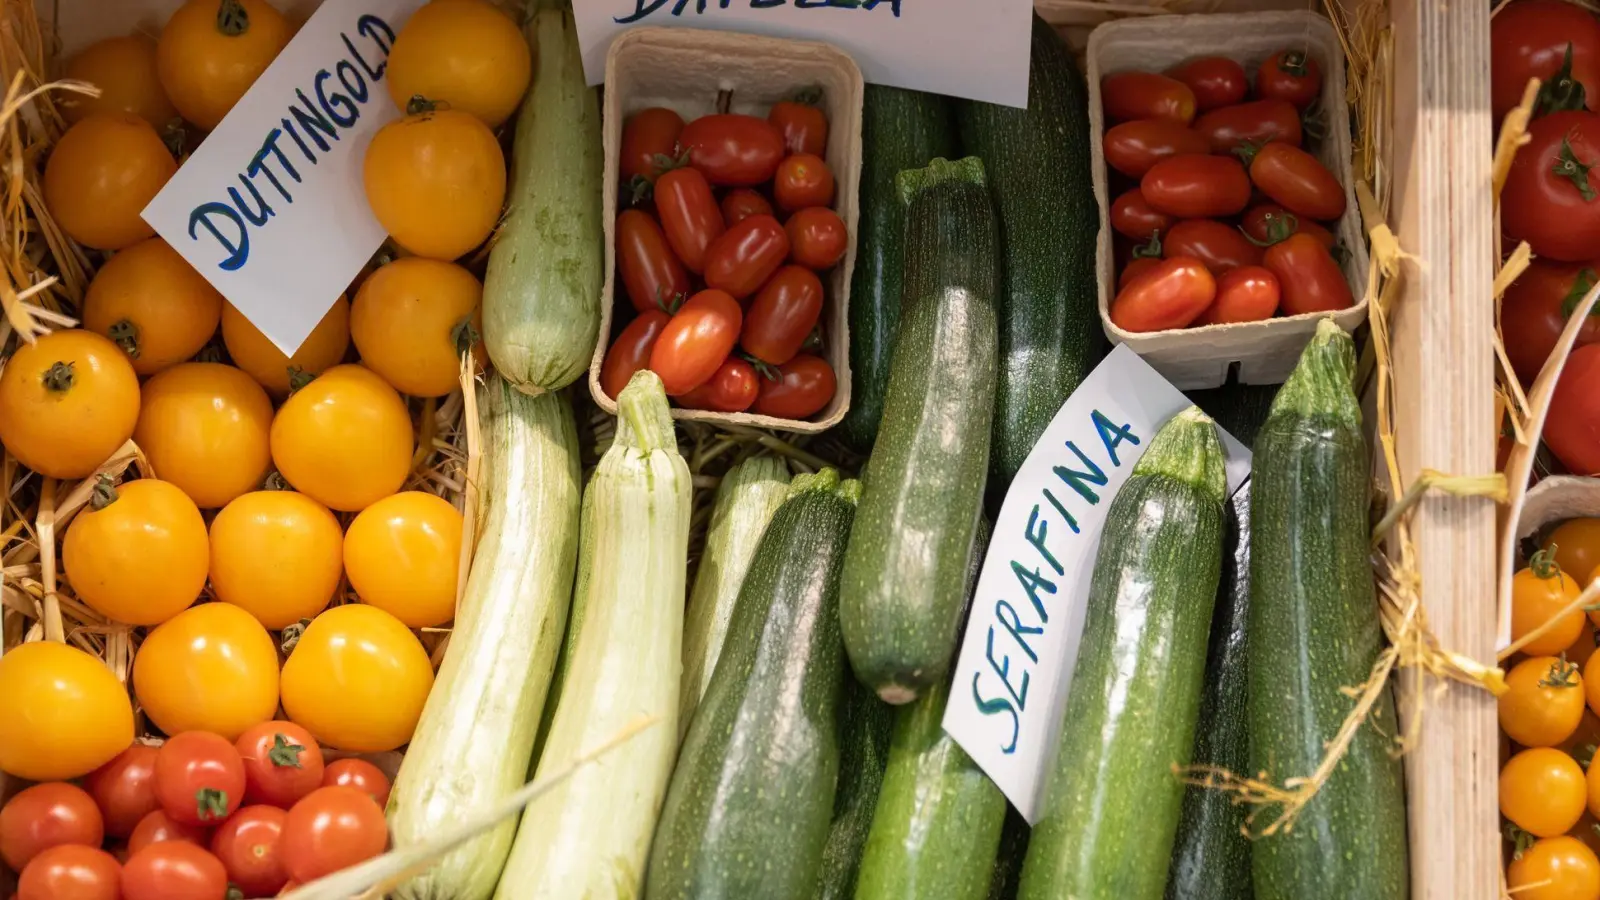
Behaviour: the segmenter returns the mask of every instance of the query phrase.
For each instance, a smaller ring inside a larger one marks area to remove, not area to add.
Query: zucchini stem
[[[666,396],[660,378],[647,368],[635,374],[619,396],[617,428],[613,443],[647,453],[663,449],[676,449],[676,438]]]

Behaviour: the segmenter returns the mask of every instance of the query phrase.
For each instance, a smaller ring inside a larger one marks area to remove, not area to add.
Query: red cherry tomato
[[[1242,66],[1236,61],[1223,57],[1203,57],[1188,61],[1168,70],[1165,74],[1189,86],[1196,99],[1196,107],[1199,112],[1240,103],[1249,90],[1248,76]]]
[[[835,180],[831,169],[821,157],[810,154],[798,154],[787,157],[779,164],[773,186],[774,198],[781,209],[787,212],[809,207],[825,207],[832,204],[835,190]]]
[[[160,806],[154,790],[154,761],[158,754],[157,747],[135,743],[108,763],[85,778],[84,785],[103,814],[106,834],[118,838],[127,838],[142,819]]]
[[[771,204],[759,193],[753,189],[739,188],[731,191],[722,199],[721,208],[726,226],[730,228],[752,215],[775,215]]]
[[[1271,318],[1276,312],[1280,298],[1280,287],[1277,277],[1264,267],[1251,265],[1233,269],[1217,278],[1215,299],[1192,324],[1197,326],[1257,321]]]
[[[1588,112],[1556,112],[1533,121],[1527,130],[1528,142],[1517,151],[1501,194],[1502,229],[1512,241],[1527,240],[1536,256],[1550,260],[1576,262],[1594,257],[1600,244],[1600,172],[1586,172],[1588,166],[1600,165],[1600,115]]]
[[[708,248],[705,259],[704,277],[707,287],[725,291],[740,300],[750,297],[780,268],[790,252],[790,239],[782,225],[772,216],[752,216],[731,227]]]
[[[732,351],[742,327],[742,312],[737,300],[723,290],[709,289],[693,295],[666,325],[651,352],[650,369],[660,376],[666,393],[670,396],[682,395],[709,380]]]
[[[299,882],[308,882],[381,854],[388,844],[388,833],[383,812],[366,793],[351,787],[334,786],[320,788],[305,797],[290,810],[283,824],[280,852],[283,863],[290,877]]]
[[[662,156],[669,160],[675,157],[679,136],[684,127],[683,119],[673,110],[656,107],[642,110],[627,118],[623,128],[619,157],[619,174],[623,183],[639,176],[653,181],[657,175]]]
[[[1256,79],[1256,95],[1263,99],[1288,101],[1299,109],[1305,109],[1320,96],[1322,85],[1322,74],[1317,62],[1303,49],[1288,49],[1276,53],[1266,59],[1258,69]]]
[[[1263,249],[1250,242],[1238,229],[1213,220],[1191,219],[1174,224],[1162,240],[1163,257],[1191,257],[1200,259],[1215,277],[1238,267],[1259,265],[1263,256]]]
[[[752,116],[737,114],[715,114],[701,117],[687,124],[679,136],[679,144],[689,152],[691,165],[703,173],[712,184],[723,186],[754,186],[771,180],[784,154],[784,139],[779,130],[765,120]]]
[[[725,227],[721,211],[705,177],[698,169],[678,168],[658,176],[654,190],[655,204],[662,228],[673,251],[686,268],[697,274],[703,271],[706,250],[713,241],[724,233]]]
[[[1107,164],[1117,171],[1134,178],[1140,178],[1157,162],[1170,157],[1185,154],[1205,154],[1210,152],[1209,143],[1203,135],[1184,125],[1162,120],[1140,120],[1121,123],[1106,131],[1103,140],[1104,154]]]
[[[762,376],[758,396],[753,411],[759,414],[784,419],[805,419],[824,409],[834,397],[837,387],[836,375],[828,361],[810,354],[800,353],[779,368],[776,380]]]
[[[1181,218],[1219,218],[1240,213],[1249,201],[1251,190],[1249,178],[1238,160],[1221,156],[1186,155],[1159,161],[1141,180],[1140,191],[1152,208],[1165,214]]]
[[[1108,76],[1102,80],[1101,90],[1103,107],[1107,117],[1114,121],[1130,121],[1144,119],[1159,119],[1186,125],[1193,120],[1196,109],[1196,98],[1192,90],[1182,82],[1167,76],[1154,73],[1132,71]]]
[[[681,296],[687,296],[691,286],[688,274],[668,243],[661,229],[650,215],[638,210],[625,210],[618,215],[615,222],[617,263],[625,290],[634,309],[641,312],[669,305]]]
[[[790,154],[807,154],[822,155],[826,149],[828,134],[828,123],[825,113],[813,104],[791,101],[782,101],[773,105],[768,115],[768,122],[778,129],[783,138],[785,151]]]
[[[385,806],[390,793],[391,783],[383,771],[371,763],[357,758],[347,758],[328,763],[325,769],[323,786],[344,786],[357,788],[368,794],[380,808]]]
[[[819,206],[800,210],[791,215],[785,226],[790,240],[792,261],[815,271],[824,271],[838,264],[848,250],[849,236],[843,221],[834,211]]]
[[[77,845],[61,845],[42,851],[21,871],[14,900],[120,900],[121,866],[114,857],[96,847]]]
[[[752,302],[745,316],[740,341],[741,346],[754,357],[771,365],[782,365],[797,354],[820,318],[823,302],[823,287],[819,278],[810,270],[801,266],[791,265],[779,270],[760,291]]]
[[[212,839],[211,850],[224,866],[229,882],[238,887],[245,897],[270,897],[280,891],[289,879],[281,857],[281,839],[287,812],[275,806],[255,805],[242,808],[216,831]]]
[[[1209,141],[1212,153],[1229,154],[1247,143],[1260,145],[1274,140],[1299,146],[1302,140],[1302,129],[1298,110],[1292,104],[1282,100],[1261,100],[1213,110],[1199,117],[1192,127]]]
[[[601,389],[612,399],[619,397],[622,390],[637,372],[648,367],[650,355],[656,342],[671,317],[663,310],[651,310],[640,314],[624,328],[603,359],[600,377]]]
[[[140,820],[128,839],[127,849],[129,857],[151,844],[173,841],[187,842],[202,847],[209,846],[210,830],[204,827],[184,824],[175,821],[162,810],[158,808]]]
[[[1502,6],[1490,20],[1490,53],[1491,100],[1493,121],[1498,125],[1510,110],[1519,104],[1530,77],[1541,80],[1541,98],[1550,101],[1535,108],[1542,111],[1578,108],[1575,102],[1578,89],[1582,89],[1588,109],[1600,102],[1600,22],[1587,10],[1562,0],[1522,0]],[[1569,47],[1572,58],[1567,77],[1558,80],[1554,77],[1564,68]]]
[[[1298,216],[1314,219],[1335,220],[1344,213],[1346,206],[1345,191],[1333,174],[1314,157],[1299,148],[1276,141],[1261,147],[1255,154],[1249,170],[1251,180],[1263,193]]]
[[[754,367],[744,360],[729,358],[706,383],[677,398],[678,405],[688,408],[725,412],[742,412],[749,408],[757,398],[759,389],[758,376]]]
[[[1327,249],[1312,235],[1300,233],[1268,248],[1263,257],[1263,265],[1277,277],[1280,285],[1280,306],[1286,316],[1345,309],[1355,304],[1352,293],[1342,271]]]
[[[1130,332],[1152,332],[1185,327],[1193,322],[1215,299],[1216,281],[1200,260],[1190,257],[1179,257],[1164,260],[1119,291],[1110,308],[1110,319],[1117,327]]]
[[[1275,243],[1294,233],[1307,233],[1314,237],[1328,249],[1332,250],[1336,243],[1334,235],[1325,227],[1311,219],[1295,216],[1276,204],[1267,203],[1256,205],[1247,210],[1242,219],[1242,228],[1249,237],[1260,243]]]
[[[98,847],[104,838],[103,818],[92,797],[81,788],[62,782],[47,782],[30,787],[13,796],[0,811],[0,858],[14,871],[21,871],[33,857],[52,847],[71,844]]]
[[[1154,257],[1139,257],[1128,262],[1124,267],[1118,281],[1118,291],[1124,289],[1134,280],[1151,271],[1161,262],[1160,258]]]
[[[1503,297],[1501,313],[1501,332],[1507,356],[1514,370],[1525,385],[1531,385],[1554,349],[1560,335],[1568,324],[1570,312],[1599,278],[1600,262],[1577,264],[1551,263],[1536,259],[1508,288]],[[1591,313],[1578,331],[1575,347],[1600,342],[1600,313]]]
[[[159,750],[155,764],[155,791],[164,811],[176,822],[192,825],[213,825],[221,823],[242,804],[246,783],[244,766],[238,751],[233,744],[218,735],[207,732],[191,731],[172,736]]]
[[[1600,475],[1600,343],[1575,348],[1569,356],[1553,396],[1543,434],[1544,442],[1560,461],[1575,475]]]
[[[234,744],[242,759],[246,776],[245,803],[265,804],[285,809],[321,784],[324,770],[323,754],[315,738],[301,726],[285,721],[271,721],[248,728]]]
[[[151,845],[131,855],[121,871],[122,900],[221,900],[227,893],[228,876],[222,862],[205,849],[183,842],[165,842]]]
[[[1112,228],[1119,233],[1138,241],[1147,241],[1158,232],[1164,234],[1173,224],[1173,218],[1151,208],[1138,188],[1132,188],[1118,196],[1113,202],[1110,211],[1110,220]]]

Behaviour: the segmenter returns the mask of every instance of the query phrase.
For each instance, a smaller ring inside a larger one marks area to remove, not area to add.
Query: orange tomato
[[[1515,755],[1502,767],[1499,783],[1499,802],[1501,813],[1519,827],[1538,837],[1548,837],[1563,834],[1572,828],[1586,807],[1588,792],[1584,771],[1571,756],[1551,748],[1529,748]]]
[[[203,509],[220,508],[238,496],[259,486],[270,469],[269,433],[273,416],[271,401],[259,385],[239,369],[219,363],[184,363],[153,376],[144,385],[135,441],[144,450],[159,477],[178,485]]]
[[[0,373],[0,442],[21,463],[45,476],[61,479],[76,479],[88,476],[132,436],[141,405],[137,377],[125,354],[107,338],[89,331],[70,329],[43,335],[33,344],[21,344]]]
[[[280,473],[293,487],[335,510],[355,512],[400,489],[409,473],[414,440],[409,412],[399,394],[379,376],[360,365],[340,365],[329,369],[291,396],[281,407],[271,426],[271,455]]]
[[[1586,662],[1583,668],[1585,695],[1589,708],[1600,715],[1600,654],[1592,654]]]
[[[202,603],[181,613],[151,631],[135,655],[132,681],[135,695],[149,719],[164,732],[209,731],[233,741],[249,727],[272,718],[279,701],[279,675],[277,649],[267,631],[249,613],[229,603]]]
[[[44,201],[54,219],[68,236],[87,247],[103,250],[120,250],[152,236],[154,231],[141,217],[142,210],[177,170],[177,163],[151,124],[135,114],[107,112],[88,116],[69,128],[56,145],[46,163],[43,181]]]
[[[157,71],[155,41],[144,35],[135,33],[101,40],[79,51],[64,67],[63,77],[92,83],[101,90],[100,97],[93,98],[72,92],[57,93],[66,121],[71,125],[96,112],[127,112],[143,118],[159,131],[179,116],[161,85]]]
[[[113,488],[107,480],[98,486],[88,508],[80,512],[69,525],[63,547],[63,564],[76,595],[98,612],[115,621],[131,625],[157,625],[192,605],[205,586],[209,561],[209,547],[204,520],[194,502],[176,485],[153,479],[139,479]]]
[[[406,626],[388,613],[366,604],[347,604],[324,611],[307,628],[282,668],[283,707],[292,721],[307,729],[323,744],[343,750],[366,753],[391,751],[409,742],[433,682],[433,670],[426,650]]]
[[[211,580],[218,598],[247,610],[268,629],[278,630],[300,620],[314,617],[326,607],[337,589],[343,569],[341,555],[343,537],[339,522],[326,507],[305,495],[290,491],[260,491],[240,495],[215,516],[210,530]]]
[[[463,516],[448,501],[427,492],[407,491],[382,499],[366,508],[349,525],[343,544],[344,565],[352,586],[362,601],[388,612],[411,628],[436,627],[453,619],[462,540]]]
[[[1541,656],[1527,658],[1514,667],[1506,677],[1508,691],[1498,698],[1499,722],[1511,739],[1526,747],[1550,747],[1562,743],[1576,731],[1583,717],[1585,706],[1585,682],[1578,673],[1578,664],[1557,657]]]
[[[418,9],[401,29],[388,58],[387,84],[390,96],[403,112],[414,95],[475,115],[491,128],[499,128],[515,111],[531,80],[532,58],[528,42],[516,22],[487,0],[434,0]]]
[[[308,376],[315,376],[342,361],[349,346],[350,303],[341,294],[310,334],[292,356],[286,356],[236,308],[225,302],[221,314],[222,337],[229,354],[235,364],[262,385],[272,397],[281,400],[289,395],[291,387],[291,371],[296,370]]]
[[[1563,652],[1567,660],[1577,664],[1581,667],[1586,665],[1588,660],[1594,653],[1597,647],[1594,629],[1586,625],[1580,632],[1576,641]],[[1590,613],[1591,617],[1598,613]]]
[[[101,660],[77,648],[52,641],[37,641],[16,646],[0,657],[0,771],[32,781],[64,780],[86,775],[113,759],[133,742],[134,734],[133,710],[126,690]]]
[[[83,305],[83,328],[108,336],[127,353],[137,374],[146,377],[192,357],[201,350],[217,330],[223,302],[221,295],[166,242],[157,237],[144,240],[112,256],[91,280]]]
[[[1594,900],[1600,896],[1600,858],[1581,841],[1571,836],[1555,836],[1538,841],[1510,863],[1506,873],[1507,887],[1518,900]]]
[[[398,245],[416,255],[441,260],[453,260],[476,248],[488,238],[499,218],[506,191],[505,161],[500,145],[487,125],[468,112],[439,108],[407,116],[384,126],[373,136],[364,160],[364,188],[374,215]]]
[[[404,394],[421,397],[439,397],[450,393],[459,386],[460,355],[470,349],[481,368],[484,358],[480,304],[483,285],[469,271],[453,263],[416,257],[398,259],[376,270],[360,287],[350,311],[350,333],[364,364]]]
[[[1528,567],[1516,572],[1513,581],[1512,614],[1512,635],[1514,642],[1559,615],[1559,621],[1533,641],[1521,648],[1523,652],[1532,655],[1553,655],[1561,652],[1577,640],[1584,626],[1584,611],[1578,608],[1562,615],[1562,610],[1578,597],[1580,590],[1574,578],[1561,571],[1548,550],[1540,550],[1530,561]]]
[[[161,83],[172,103],[184,118],[208,132],[214,129],[294,35],[292,27],[282,14],[265,0],[189,0],[169,17],[157,43],[157,69]]]
[[[1575,579],[1594,571],[1600,564],[1600,518],[1574,518],[1566,521],[1553,530],[1545,542],[1551,549],[1556,565]]]

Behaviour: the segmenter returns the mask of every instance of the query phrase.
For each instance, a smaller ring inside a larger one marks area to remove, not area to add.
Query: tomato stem
[[[195,355],[194,360],[198,362],[222,363],[224,359],[223,350],[223,346],[214,340],[209,342],[199,351]]]
[[[207,787],[197,790],[195,796],[196,800],[197,816],[201,822],[220,822],[228,816],[227,802],[228,796],[225,791]]]
[[[781,374],[778,369],[770,364],[755,357],[747,352],[740,352],[740,357],[750,364],[760,376],[768,380],[776,382],[781,380]]]
[[[458,355],[470,353],[481,337],[473,324],[471,314],[458,321],[451,331],[451,339]]]
[[[1561,67],[1541,85],[1535,107],[1535,117],[1554,112],[1587,109],[1586,93],[1582,83],[1572,77],[1573,46],[1570,41],[1566,46]]]
[[[285,627],[280,632],[280,649],[286,658],[292,654],[304,632],[311,622],[310,618],[304,618]]]
[[[823,89],[820,85],[813,85],[797,92],[793,97],[792,102],[800,105],[818,107],[822,104],[825,95]]]
[[[1561,569],[1555,559],[1557,544],[1552,544],[1547,547],[1535,552],[1529,561],[1528,567],[1540,580],[1547,580],[1561,576]]]
[[[1558,660],[1552,663],[1545,677],[1538,682],[1539,687],[1556,688],[1570,688],[1577,687],[1578,683],[1574,680],[1579,668],[1577,664],[1568,661],[1563,653]]]
[[[309,384],[316,376],[297,366],[292,365],[287,367],[290,390],[291,395]]]
[[[443,104],[430,100],[421,94],[415,94],[407,101],[405,113],[409,116],[420,115],[433,112],[444,108]]]
[[[294,489],[278,471],[274,470],[263,479],[262,486],[262,490],[273,491],[290,491]]]
[[[113,323],[108,330],[108,337],[122,349],[132,359],[136,360],[140,357],[139,334],[138,326],[129,319],[124,318]]]
[[[219,32],[228,37],[236,37],[245,34],[249,29],[250,25],[248,13],[240,0],[221,0],[216,17],[216,26]]]
[[[1525,852],[1532,847],[1536,840],[1532,834],[1509,822],[1506,825],[1505,838],[1513,844],[1513,859],[1520,859]]]
[[[716,110],[718,114],[726,115],[730,112],[733,93],[731,90],[723,90],[718,93],[716,105]]]
[[[1585,202],[1592,202],[1597,196],[1595,189],[1591,185],[1587,176],[1593,164],[1586,164],[1578,160],[1568,138],[1563,135],[1557,160],[1551,170],[1555,176],[1569,180],[1579,192]]]
[[[300,757],[306,748],[302,745],[290,742],[282,732],[274,734],[274,745],[268,749],[268,760],[276,767],[284,767],[303,768]]]
[[[1301,50],[1287,50],[1281,54],[1278,65],[1279,70],[1286,74],[1297,77],[1304,77],[1308,71],[1308,56],[1306,52]]]
[[[1576,309],[1578,305],[1594,286],[1597,280],[1597,275],[1594,269],[1585,266],[1576,274],[1573,285],[1564,298],[1561,305],[1563,319],[1569,319]],[[1600,306],[1590,311],[1590,316],[1600,316]]]
[[[1254,159],[1262,148],[1263,143],[1252,141],[1241,141],[1232,151],[1239,159],[1248,172]]]
[[[1598,748],[1593,744],[1587,744],[1582,747],[1576,748],[1573,754],[1573,758],[1586,770],[1590,767]],[[1596,828],[1600,828],[1600,824],[1597,824]]]
[[[74,363],[67,361],[57,361],[46,370],[40,378],[45,389],[53,393],[63,393],[72,388],[75,383]]]
[[[92,511],[99,512],[118,500],[118,495],[113,478],[108,474],[102,474],[98,478],[91,492],[89,504]]]
[[[1163,252],[1159,229],[1155,229],[1152,233],[1149,241],[1134,247],[1132,254],[1134,259],[1148,258],[1155,259],[1160,259]]]

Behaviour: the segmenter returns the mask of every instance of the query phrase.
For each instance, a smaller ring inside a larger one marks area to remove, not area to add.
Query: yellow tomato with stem
[[[364,158],[364,181],[366,194],[375,217],[397,244],[416,255],[441,260],[454,260],[482,244],[492,232],[500,216],[506,189],[505,161],[500,145],[488,126],[467,111],[430,108],[417,103],[412,114],[384,126],[374,135]]]
[[[472,351],[478,366],[483,366],[484,350],[480,337],[482,283],[468,271],[455,263],[409,256],[383,265],[363,282],[351,307],[350,324],[351,336],[364,364],[404,394],[420,397],[442,397],[459,386],[461,354]]]
[[[18,461],[42,475],[60,479],[77,479],[89,476],[132,436],[140,409],[140,390],[137,377],[126,355],[107,338],[86,330],[70,329],[44,334],[33,343],[20,345],[0,373],[0,442]]]
[[[206,131],[212,131],[293,37],[293,28],[284,16],[265,0],[190,0],[173,13],[162,30],[157,47],[157,71],[168,97],[184,118]]]
[[[340,524],[327,507],[298,492],[269,490],[243,494],[229,503],[215,516],[210,530],[211,579],[217,598],[248,611],[268,629],[279,630],[302,619],[312,618],[326,608],[338,588],[342,570],[342,535]]]
[[[1517,572],[1513,578],[1512,613],[1512,637],[1515,642],[1553,619],[1557,622],[1522,648],[1522,652],[1532,655],[1552,655],[1562,652],[1579,638],[1585,623],[1583,609],[1564,611],[1580,594],[1578,583],[1558,566],[1551,551],[1546,549],[1534,553],[1527,567]]]
[[[91,97],[69,91],[58,93],[58,102],[68,123],[73,124],[94,113],[107,112],[123,112],[138,115],[159,131],[179,117],[161,85],[156,64],[156,42],[147,36],[136,33],[97,41],[77,53],[65,64],[63,78],[88,82],[100,89],[100,97]]]
[[[1500,812],[1518,827],[1538,837],[1549,837],[1566,833],[1578,820],[1587,805],[1588,791],[1584,771],[1572,757],[1555,749],[1546,747],[1525,749],[1511,758],[1501,770],[1499,785]]]
[[[366,604],[347,604],[326,610],[313,621],[299,638],[282,669],[283,706],[290,720],[307,729],[322,743],[341,750],[366,753],[391,751],[409,742],[433,682],[433,670],[426,650],[408,628],[392,615]]]
[[[418,9],[401,29],[388,58],[387,85],[390,96],[403,112],[413,97],[420,96],[476,116],[491,128],[499,128],[516,110],[531,80],[532,56],[528,41],[516,23],[488,0],[434,0]]]
[[[313,377],[342,361],[350,344],[350,304],[341,294],[292,356],[286,356],[236,308],[225,302],[221,314],[221,328],[224,343],[234,363],[264,387],[273,398],[281,400],[289,395],[294,377]]]
[[[409,412],[401,396],[379,376],[361,365],[343,365],[331,367],[292,395],[281,407],[271,425],[272,460],[289,485],[335,510],[354,513],[400,490],[409,472],[415,442]]]
[[[410,628],[441,626],[454,617],[464,518],[446,499],[421,491],[407,491],[382,499],[366,508],[350,523],[343,540],[344,568],[359,599],[393,615]]]
[[[1506,677],[1507,691],[1498,698],[1499,722],[1510,738],[1525,747],[1551,747],[1562,743],[1576,731],[1583,717],[1586,699],[1584,679],[1579,675],[1579,665],[1564,658],[1541,656],[1525,659],[1511,670]]]
[[[155,231],[140,217],[143,210],[177,170],[177,164],[162,138],[147,121],[131,113],[108,112],[89,115],[68,129],[57,143],[47,160],[43,180],[43,196],[50,214],[67,235],[82,245],[99,250],[120,250],[152,236]]]
[[[194,730],[213,732],[233,741],[250,726],[272,719],[279,702],[279,672],[277,650],[270,635],[252,615],[229,603],[203,603],[178,614],[150,632],[135,654],[132,677],[134,692],[148,718],[167,735]]]
[[[270,469],[270,429],[273,416],[271,401],[259,384],[235,367],[217,363],[183,363],[151,377],[143,387],[141,409],[134,437],[149,459],[159,477],[178,485],[203,509],[220,508],[239,495],[259,487]]]
[[[65,780],[85,775],[113,759],[133,742],[134,718],[127,691],[101,660],[66,644],[46,640],[23,644],[0,655],[0,770],[21,778],[36,781]]]
[[[192,357],[201,350],[217,330],[223,302],[221,295],[165,241],[155,236],[116,253],[98,270],[90,284],[83,303],[83,327],[111,339],[128,354],[136,374],[146,377]]]
[[[1523,851],[1510,862],[1506,875],[1507,887],[1518,900],[1594,900],[1600,896],[1600,860],[1590,848],[1577,838],[1563,835],[1542,839]]]
[[[179,488],[167,482],[146,478],[115,486],[104,476],[95,489],[89,505],[69,523],[63,549],[63,565],[76,595],[103,616],[128,625],[158,625],[192,605],[204,589],[209,565],[209,545],[204,520],[194,502]]]

